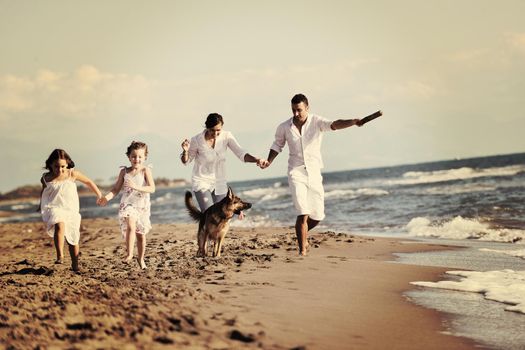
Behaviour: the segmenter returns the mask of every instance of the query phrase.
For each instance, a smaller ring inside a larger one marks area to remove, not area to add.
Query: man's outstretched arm
[[[361,119],[341,119],[334,121],[331,125],[331,129],[334,130],[342,129],[355,125],[359,126],[359,127],[370,121],[379,117],[383,114],[380,110],[376,112]]]
[[[330,126],[332,130],[337,130],[347,128],[356,125],[360,126],[360,119],[339,119],[332,122],[331,126]]]

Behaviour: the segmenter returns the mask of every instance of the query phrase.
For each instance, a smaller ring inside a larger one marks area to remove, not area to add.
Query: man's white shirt
[[[319,171],[324,167],[321,154],[322,133],[328,131],[332,131],[331,127],[332,121],[316,115],[309,114],[305,123],[302,127],[301,133],[293,122],[293,117],[285,121],[278,126],[275,135],[275,141],[270,148],[279,153],[282,151],[286,143],[288,143],[289,152],[288,167],[288,172],[297,167],[304,166],[308,170]]]

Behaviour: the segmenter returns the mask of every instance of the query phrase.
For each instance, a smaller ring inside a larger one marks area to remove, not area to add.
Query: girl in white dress
[[[192,189],[202,212],[212,205],[222,200],[226,195],[228,191],[225,168],[226,154],[228,147],[242,162],[260,163],[260,159],[253,156],[243,150],[231,132],[222,130],[224,122],[222,115],[215,113],[209,114],[205,123],[206,129],[191,138],[191,142],[185,138],[181,145],[183,151],[181,155],[181,160],[183,164],[188,164],[195,159],[192,175]],[[238,216],[242,219],[243,215],[242,213]]]
[[[55,263],[59,264],[63,263],[64,254],[63,253],[64,240],[67,241],[72,262],[72,267],[73,271],[78,272],[79,268],[78,260],[79,250],[80,226],[81,216],[79,212],[79,199],[75,181],[77,180],[83,183],[97,195],[97,202],[101,197],[101,193],[94,182],[77,170],[73,170],[75,165],[70,156],[63,149],[55,149],[50,155],[45,163],[45,169],[49,170],[41,176],[42,189],[39,210],[46,225],[46,231],[50,237],[54,237],[54,242],[57,257]]]
[[[146,234],[151,230],[150,215],[150,194],[155,192],[155,186],[152,173],[151,168],[144,164],[148,154],[148,149],[146,143],[133,141],[127,149],[126,154],[131,164],[131,167],[122,167],[117,180],[111,191],[101,198],[98,204],[103,206],[123,189],[118,213],[122,237],[126,240],[127,255],[124,262],[128,263],[133,259],[135,239],[137,239],[138,261],[141,268],[145,270],[146,266],[144,259],[146,243]]]

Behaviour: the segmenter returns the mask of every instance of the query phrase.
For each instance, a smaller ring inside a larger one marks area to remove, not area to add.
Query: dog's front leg
[[[218,254],[217,250],[218,244],[219,246],[218,240],[214,240],[213,243],[213,252],[212,250],[213,257],[217,257],[220,256],[220,251]]]
[[[216,257],[220,257],[221,253],[222,244],[224,236],[223,235],[219,235],[219,236],[215,242],[214,249],[214,256]]]

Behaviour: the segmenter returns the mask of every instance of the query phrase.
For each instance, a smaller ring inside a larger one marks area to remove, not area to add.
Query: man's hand
[[[270,166],[271,163],[266,159],[259,159],[257,162],[257,166],[258,166],[262,169],[264,169]]]

